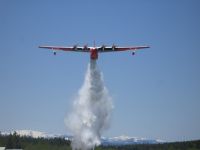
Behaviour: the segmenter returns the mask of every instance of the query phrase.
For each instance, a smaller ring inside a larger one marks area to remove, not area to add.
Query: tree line
[[[5,147],[8,149],[15,149],[34,150],[71,150],[71,146],[70,148],[71,143],[70,141],[63,138],[36,138],[25,136],[19,136],[15,131],[13,134],[7,135],[2,135],[0,132],[0,147]],[[200,150],[200,140],[195,140],[197,141],[176,142],[171,143],[155,144],[137,144],[133,145],[115,146],[99,146],[94,149],[97,150]]]

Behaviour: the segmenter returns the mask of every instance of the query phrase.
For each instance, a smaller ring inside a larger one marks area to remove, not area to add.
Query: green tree
[[[18,133],[14,132],[13,135],[11,133],[8,137],[8,139],[6,144],[6,148],[12,149],[13,148],[19,149],[22,148],[20,140],[20,136],[16,134]]]
[[[6,144],[6,148],[8,149],[12,149],[14,144],[13,143],[12,135],[11,133],[8,137],[8,140]]]
[[[20,138],[19,134],[18,136],[16,132],[14,132],[13,136],[14,144],[14,148],[20,149],[21,147],[22,149],[21,145]]]

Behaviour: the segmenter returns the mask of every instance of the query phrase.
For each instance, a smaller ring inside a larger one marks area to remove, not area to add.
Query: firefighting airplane
[[[134,55],[136,50],[147,48],[151,48],[148,46],[139,46],[123,47],[119,47],[113,44],[112,46],[107,46],[103,45],[99,47],[97,47],[96,48],[95,43],[93,47],[89,47],[86,45],[82,46],[82,47],[75,45],[71,47],[54,46],[39,46],[39,48],[44,48],[53,50],[54,55],[56,55],[56,51],[55,50],[69,51],[80,52],[89,52],[90,54],[90,59],[94,60],[98,59],[98,53],[109,52],[115,52],[131,50],[133,51],[132,54],[133,55]]]

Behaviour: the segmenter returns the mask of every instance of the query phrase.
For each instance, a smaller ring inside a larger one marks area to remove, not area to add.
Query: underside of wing
[[[80,47],[76,46],[70,47],[54,46],[39,46],[39,48],[44,48],[54,50],[70,51],[81,52],[89,52],[89,48],[87,47]]]
[[[110,47],[104,46],[102,46],[98,48],[98,51],[101,52],[115,52],[120,51],[133,50],[133,51],[146,48],[149,48],[149,46],[141,46],[127,47],[120,47],[114,46]]]

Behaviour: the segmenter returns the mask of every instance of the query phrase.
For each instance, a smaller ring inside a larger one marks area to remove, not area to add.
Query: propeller
[[[78,44],[77,44],[72,47],[74,48],[72,49],[77,50]]]
[[[112,46],[112,50],[115,50],[116,46],[114,43]]]
[[[106,47],[107,46],[103,44],[101,47],[103,51]]]
[[[88,44],[87,44],[83,46],[83,50],[87,50],[88,48]]]

